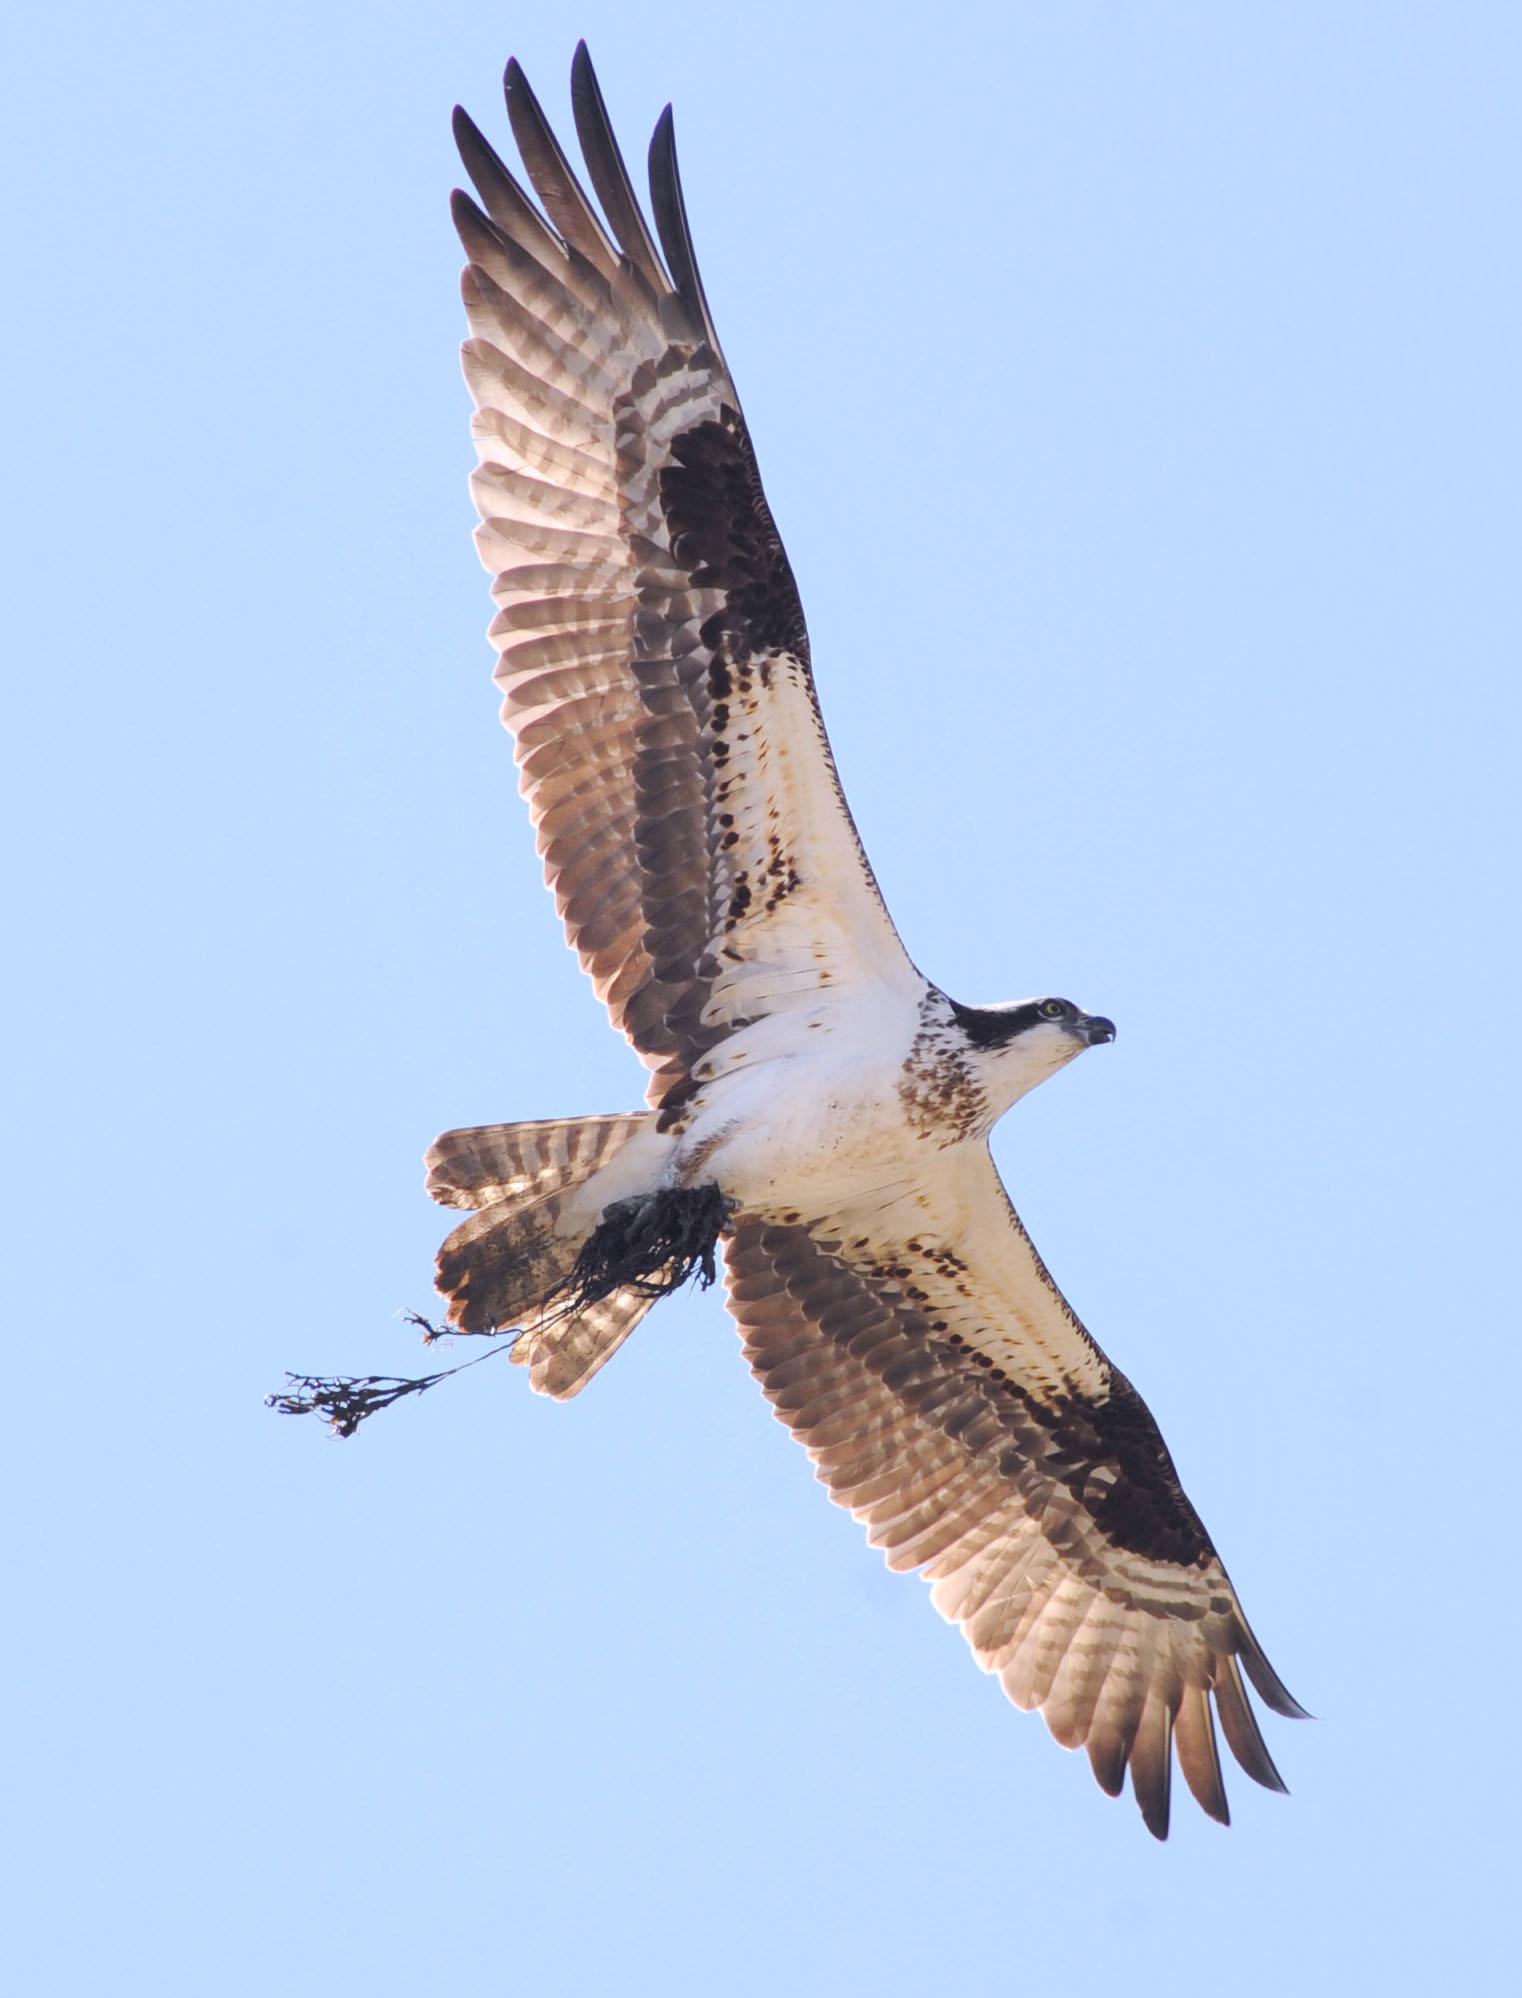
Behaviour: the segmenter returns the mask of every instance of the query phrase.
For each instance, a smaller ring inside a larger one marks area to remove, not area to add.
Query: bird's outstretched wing
[[[506,71],[507,110],[537,208],[462,111],[456,137],[480,202],[456,195],[455,218],[470,261],[462,282],[471,331],[464,367],[476,404],[478,548],[495,577],[497,674],[546,868],[569,937],[613,1017],[652,1070],[651,1102],[672,1105],[703,1055],[743,1024],[775,1011],[832,1004],[871,982],[922,990],[883,905],[841,791],[815,697],[804,618],[694,263],[667,109],[651,142],[650,177],[659,248],[633,194],[584,45],[573,62],[573,109],[600,220],[515,62]]]
[[[937,1608],[962,1627],[978,1661],[1022,1708],[1040,1709],[1061,1744],[1086,1747],[1099,1784],[1117,1795],[1128,1769],[1145,1822],[1158,1838],[1167,1834],[1173,1753],[1201,1807],[1224,1824],[1229,1819],[1211,1707],[1239,1764],[1263,1786],[1283,1790],[1243,1687],[1242,1670],[1275,1712],[1302,1714],[1264,1657],[1145,1403],[1087,1334],[1036,1255],[985,1149],[951,1149],[912,1192],[864,1211],[741,1217],[727,1252],[728,1293],[752,1366],[777,1413],[805,1445],[835,1499],[864,1521],[893,1569],[923,1568]]]

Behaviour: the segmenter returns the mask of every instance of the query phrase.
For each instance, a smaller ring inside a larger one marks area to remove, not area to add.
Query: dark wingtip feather
[[[1126,1745],[1112,1734],[1104,1736],[1091,1734],[1086,1745],[1092,1772],[1100,1787],[1112,1798],[1119,1796],[1124,1785],[1126,1766]]]
[[[650,144],[648,163],[652,205],[661,247],[679,295],[702,327],[706,341],[718,359],[724,359],[696,261],[685,206],[676,152],[672,106],[668,103],[658,119]]]
[[[451,215],[458,227],[463,223],[489,227],[489,222],[472,194],[462,188],[452,188],[449,196]]]
[[[668,279],[629,178],[585,40],[579,42],[572,62],[571,87],[573,114],[582,151],[595,194],[621,248],[639,274],[658,296],[668,289]]]
[[[1144,1709],[1130,1756],[1132,1789],[1147,1828],[1159,1841],[1167,1838],[1169,1826],[1173,1754],[1174,1715],[1167,1703],[1153,1693]]]
[[[619,255],[569,163],[538,100],[516,58],[510,58],[505,72],[504,91],[510,124],[530,182],[552,223],[565,239],[606,276],[612,276],[619,266]]]
[[[506,171],[488,140],[463,106],[455,105],[452,115],[452,132],[457,149],[473,181],[477,178],[473,163],[479,162],[484,169],[496,169]]]
[[[490,253],[487,246],[501,239],[492,221],[469,192],[456,188],[450,194],[451,219],[467,256],[475,263]]]
[[[1241,1654],[1242,1662],[1254,1688],[1270,1709],[1283,1717],[1291,1719],[1310,1719],[1315,1717],[1294,1699],[1269,1663],[1261,1649],[1253,1639],[1244,1648]]]
[[[1241,1641],[1238,1655],[1256,1691],[1270,1709],[1285,1718],[1306,1719],[1313,1717],[1292,1696],[1270,1664],[1260,1643],[1238,1608],[1237,1615]]]
[[[1288,1794],[1288,1788],[1268,1752],[1249,1701],[1234,1656],[1220,1660],[1214,1687],[1216,1706],[1223,1731],[1234,1756],[1246,1773],[1262,1786],[1279,1794]]]
[[[1136,1792],[1144,1824],[1149,1833],[1160,1842],[1167,1842],[1170,1826],[1170,1784],[1165,1780],[1161,1786],[1149,1785],[1146,1790]]]
[[[1174,1742],[1180,1768],[1196,1801],[1209,1817],[1224,1826],[1229,1826],[1230,1818],[1208,1692],[1202,1686],[1185,1688],[1175,1721]]]
[[[534,206],[498,154],[465,110],[457,106],[452,127],[458,151],[484,212],[503,235],[525,247],[544,267],[553,269],[564,260],[564,244]]]

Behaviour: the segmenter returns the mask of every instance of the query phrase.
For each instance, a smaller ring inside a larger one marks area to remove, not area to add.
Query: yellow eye
[[[1042,1017],[1048,1020],[1059,1021],[1066,1017],[1069,1009],[1065,1002],[1055,999],[1050,999],[1042,1003],[1040,1010]]]

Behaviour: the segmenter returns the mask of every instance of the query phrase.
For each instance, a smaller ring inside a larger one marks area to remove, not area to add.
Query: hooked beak
[[[1074,1024],[1075,1030],[1086,1046],[1094,1046],[1113,1042],[1117,1036],[1114,1023],[1106,1017],[1081,1015]]]

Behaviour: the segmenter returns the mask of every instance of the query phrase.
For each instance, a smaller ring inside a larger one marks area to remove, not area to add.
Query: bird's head
[[[966,1039],[992,1110],[997,1116],[1087,1048],[1115,1040],[1116,1028],[1108,1018],[1087,1014],[1068,999],[1049,997],[986,1007],[965,1007],[952,1000],[952,1012]]]

